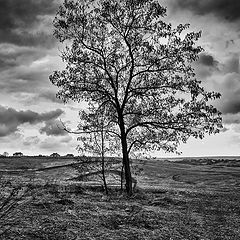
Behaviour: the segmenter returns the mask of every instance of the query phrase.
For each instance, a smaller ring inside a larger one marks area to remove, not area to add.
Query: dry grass
[[[69,239],[140,239],[240,239],[240,234],[239,230],[240,222],[240,207],[238,195],[219,195],[201,194],[171,191],[167,191],[140,190],[130,198],[118,191],[112,189],[111,195],[106,196],[101,192],[100,188],[89,188],[87,187],[80,189],[79,193],[64,193],[54,192],[52,186],[49,184],[45,186],[36,186],[32,191],[32,198],[27,201],[15,209],[20,220],[0,238],[3,239]]]
[[[239,184],[238,173],[236,169],[226,169],[222,168],[215,171],[212,167],[203,166],[200,172],[198,166],[194,166],[169,163],[150,162],[145,166],[144,176],[139,179],[140,187],[131,199],[113,187],[109,196],[104,195],[100,187],[89,187],[81,185],[77,187],[68,188],[65,192],[58,184],[46,183],[37,184],[37,181],[27,186],[31,189],[31,197],[26,198],[20,205],[13,209],[12,216],[17,216],[18,221],[0,239],[27,239],[71,240],[75,239],[118,240],[130,239],[135,240],[139,239],[174,240],[182,239],[191,240],[211,240],[240,239],[240,201],[238,189]],[[15,175],[15,179],[19,179],[20,175]]]

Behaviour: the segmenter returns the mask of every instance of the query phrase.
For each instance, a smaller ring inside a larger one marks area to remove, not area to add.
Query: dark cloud
[[[40,120],[41,121],[47,121],[58,118],[58,117],[64,113],[64,111],[60,109],[56,109],[56,110],[43,113],[39,114],[38,120],[39,118]]]
[[[210,76],[215,72],[219,71],[218,66],[219,66],[219,62],[211,55],[207,53],[203,53],[199,55],[199,59],[198,60],[195,64],[195,68],[197,75],[200,79],[204,79]]]
[[[224,115],[223,116],[223,123],[226,124],[240,124],[240,115],[238,114],[226,114]]]
[[[18,111],[12,108],[8,108],[0,105],[0,137],[6,136],[17,131],[19,126],[25,123],[34,124],[41,123],[39,122],[44,122],[58,118],[64,112],[60,109],[53,111],[51,111],[43,113],[39,113],[28,110],[26,111]]]
[[[223,101],[222,106],[221,108],[220,106],[220,108],[222,112],[222,113],[226,114],[227,113],[234,113],[232,114],[240,112],[240,99],[233,99],[231,98],[225,101]]]
[[[56,42],[56,41],[52,35],[52,33],[39,32],[37,33],[31,33],[30,30],[28,32],[24,31],[21,31],[17,33],[6,33],[5,30],[1,30],[0,28],[0,42],[3,43],[12,43],[21,46],[41,46],[47,48],[51,48]]]
[[[195,14],[202,15],[211,14],[211,13],[217,16],[225,19],[229,21],[233,21],[238,20],[240,19],[240,1],[234,0],[227,0],[229,1],[223,0],[201,0],[203,1],[195,0],[175,0],[170,2],[172,3],[174,9],[188,9],[195,13]]]
[[[5,69],[1,71],[0,80],[0,92],[9,93],[34,93],[39,94],[39,91],[44,88],[53,91],[54,86],[50,83],[49,79],[49,75],[52,73],[52,69],[56,68],[58,62],[55,57],[51,57],[47,56],[42,57],[40,56],[41,52],[40,51],[35,53],[36,55],[31,57],[38,59],[32,59],[32,62],[26,55],[26,58],[22,58],[24,62],[18,62],[19,65],[15,67]],[[37,58],[38,55],[41,58]],[[27,62],[31,61],[31,63]]]
[[[12,44],[8,44],[4,43],[6,44],[0,44],[0,69],[2,70],[15,67],[21,65],[28,65],[33,61],[45,56],[46,54],[45,52],[41,51],[38,49],[31,47],[20,47]]]
[[[199,55],[199,58],[198,63],[204,65],[204,66],[215,67],[218,65],[218,61],[217,61],[213,58],[214,57],[206,53],[203,53]]]
[[[60,121],[52,120],[51,121],[47,121],[45,122],[45,126],[40,129],[39,131],[42,135],[44,133],[49,136],[63,136],[68,134],[63,128],[63,126]]]
[[[42,15],[53,14],[56,10],[56,4],[54,0],[21,0],[21,3],[17,0],[0,0],[0,4],[1,6],[0,11],[1,15],[0,28],[6,30],[7,30],[20,27],[25,27],[29,25],[33,24],[37,21],[37,17],[38,15]]]
[[[240,112],[240,74],[233,72],[232,73],[228,73],[224,75],[225,74],[221,73],[223,75],[215,76],[216,79],[214,81],[215,83],[214,88],[222,94],[222,96],[219,102],[218,103],[218,107],[221,112],[225,114],[235,114]]]
[[[44,33],[44,30],[37,33],[31,33],[31,30],[38,27],[42,22],[44,16],[54,15],[58,8],[59,2],[52,0],[6,0],[0,0],[0,42],[10,42],[19,45],[37,45],[41,44],[49,45],[53,40],[49,39],[49,34]]]

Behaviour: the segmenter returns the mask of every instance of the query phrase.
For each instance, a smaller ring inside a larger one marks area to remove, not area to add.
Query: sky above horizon
[[[52,34],[53,30],[52,22],[61,0],[0,0],[0,129],[0,154],[6,151],[11,155],[15,152],[21,152],[26,155],[50,154],[56,152],[62,154],[73,153],[77,155],[76,147],[78,143],[76,139],[77,135],[69,134],[59,128],[60,120],[72,128],[76,128],[78,120],[78,112],[84,105],[80,103],[72,103],[64,104],[55,97],[58,89],[50,83],[49,76],[54,70],[63,69],[64,65],[61,60],[59,51],[61,47]],[[223,121],[224,127],[220,134],[208,136],[202,140],[190,139],[186,144],[182,144],[179,149],[183,156],[224,156],[239,155],[240,151],[240,69],[239,64],[240,42],[240,1],[234,0],[227,1],[223,0],[159,0],[162,5],[167,7],[168,16],[164,19],[174,25],[181,23],[191,23],[190,30],[198,31],[202,30],[202,36],[199,43],[205,50],[200,56],[199,61],[194,64],[197,77],[208,91],[219,91],[223,97],[215,103],[223,115]],[[154,155],[158,157],[175,156],[161,152]]]

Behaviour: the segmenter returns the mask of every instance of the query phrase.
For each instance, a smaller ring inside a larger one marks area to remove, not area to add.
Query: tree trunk
[[[105,172],[105,152],[104,139],[104,135],[103,130],[102,128],[101,135],[101,146],[102,144],[101,148],[102,166],[102,175],[104,186],[105,191],[106,195],[108,195],[108,191],[106,179]]]
[[[132,181],[130,163],[128,154],[127,139],[127,138],[125,130],[125,125],[123,116],[122,111],[121,109],[118,109],[118,119],[121,136],[122,153],[123,159],[123,167],[124,167],[126,186],[125,184],[127,194],[130,196],[133,194],[132,185]]]
[[[125,132],[121,132],[121,142],[122,146],[123,162],[125,174],[126,188],[127,193],[130,197],[131,196],[133,192],[132,189],[132,181],[131,174],[130,163],[128,154],[127,143],[126,136]]]
[[[108,194],[108,189],[106,180],[105,171],[105,165],[104,167],[105,163],[105,159],[103,155],[102,157],[102,175],[104,186],[105,192],[107,196]]]
[[[126,188],[127,193],[130,197],[133,194],[132,185],[131,171],[130,166],[129,158],[127,152],[128,151],[123,150],[123,155],[124,153],[123,157],[124,163],[125,172]]]
[[[123,192],[123,177],[124,165],[122,165],[121,172],[121,192]]]

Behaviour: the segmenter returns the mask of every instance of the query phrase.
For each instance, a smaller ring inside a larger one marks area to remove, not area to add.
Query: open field
[[[47,166],[59,165],[64,164],[71,163],[73,162],[73,158],[62,157],[58,158],[52,157],[32,157],[25,156],[21,157],[0,157],[0,170],[14,170],[19,169],[17,170],[32,169],[36,169]]]
[[[91,187],[79,182],[67,181],[65,180],[77,175],[72,167],[50,168],[45,171],[33,172],[26,169],[36,169],[72,163],[72,159],[56,158],[0,158],[0,172],[2,182],[10,181],[15,186],[21,186],[28,189],[24,197],[12,211],[7,216],[0,218],[0,224],[9,220],[9,230],[2,235],[0,239],[85,239],[133,239],[164,239],[188,239],[217,239],[240,239],[240,160],[217,161],[189,159],[176,162],[151,160],[141,163],[144,170],[141,176],[137,176],[138,182],[138,187],[134,196],[128,198],[117,189],[112,187],[110,196],[105,196],[101,188],[97,186]]]

